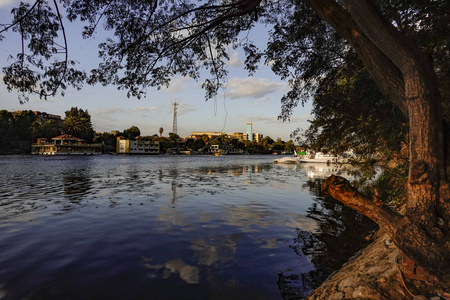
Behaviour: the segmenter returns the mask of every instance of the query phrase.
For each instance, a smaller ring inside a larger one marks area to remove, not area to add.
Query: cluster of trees
[[[22,111],[17,115],[5,110],[0,110],[0,152],[16,152],[21,153],[30,151],[30,143],[35,133],[33,125],[36,121],[36,115],[31,111]]]
[[[295,106],[314,96],[316,118],[306,136],[320,145],[326,144],[337,151],[352,147],[364,153],[386,150],[394,156],[403,150],[407,160],[407,179],[404,186],[406,208],[401,214],[385,206],[375,204],[342,179],[331,177],[323,188],[337,199],[368,216],[390,234],[395,244],[407,255],[438,278],[445,287],[450,285],[450,172],[449,88],[447,84],[449,77],[449,2],[442,0],[408,1],[392,0],[314,0],[294,1],[234,0],[223,2],[218,0],[174,2],[166,1],[101,1],[75,0],[53,1],[38,0],[33,5],[22,3],[14,10],[12,23],[0,31],[11,29],[22,37],[22,52],[3,70],[6,88],[20,90],[24,101],[29,93],[45,98],[65,89],[69,85],[80,88],[85,81],[89,83],[114,84],[127,91],[130,96],[142,96],[149,86],[168,85],[172,75],[188,76],[199,80],[201,67],[210,70],[210,76],[203,83],[208,98],[212,98],[225,83],[229,46],[242,47],[247,56],[244,67],[252,73],[263,58],[282,79],[289,80],[290,89],[282,99],[281,119],[289,119]],[[65,13],[69,21],[80,20],[87,23],[82,33],[84,37],[92,37],[101,21],[107,31],[112,31],[111,37],[99,45],[102,63],[89,74],[76,69],[67,56],[67,49],[57,38],[59,33],[66,39],[61,11]],[[246,34],[258,21],[271,27],[269,42],[266,49],[259,50]],[[62,53],[63,60],[51,60]]]
[[[0,151],[6,153],[12,152],[17,153],[26,153],[30,151],[31,147],[31,143],[36,142],[37,138],[46,138],[49,140],[64,133],[84,139],[88,142],[92,142],[94,137],[94,131],[92,126],[91,117],[87,110],[80,109],[76,107],[72,107],[71,109],[65,112],[65,117],[63,120],[54,118],[46,119],[39,118],[32,110],[25,110],[15,113],[4,110],[0,110]]]

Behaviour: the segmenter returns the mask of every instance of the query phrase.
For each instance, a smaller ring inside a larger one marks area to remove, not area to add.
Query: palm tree
[[[63,126],[65,133],[70,134],[68,135],[76,136],[80,134],[84,131],[88,129],[87,127],[86,129],[86,123],[80,118],[76,116],[69,116],[65,118],[63,122]]]
[[[45,137],[50,138],[52,138],[61,134],[61,130],[60,123],[52,119],[45,121],[42,125],[42,129],[45,135]]]
[[[160,127],[159,130],[160,138],[162,135],[163,131],[163,127]]]

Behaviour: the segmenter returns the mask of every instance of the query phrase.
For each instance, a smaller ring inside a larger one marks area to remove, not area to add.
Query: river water
[[[0,299],[260,299],[301,299],[365,244],[364,238],[373,227],[364,217],[320,194],[318,176],[322,171],[346,172],[323,165],[273,165],[273,156],[133,156],[104,155],[78,157],[0,156]]]

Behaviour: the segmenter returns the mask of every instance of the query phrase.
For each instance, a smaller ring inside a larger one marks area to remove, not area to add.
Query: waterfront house
[[[51,155],[85,155],[102,154],[102,144],[92,144],[88,143],[84,140],[70,135],[65,134],[52,138],[50,142],[44,138],[38,138],[36,143],[32,144],[32,154]]]

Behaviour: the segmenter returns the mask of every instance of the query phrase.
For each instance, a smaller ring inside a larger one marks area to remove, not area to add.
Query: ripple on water
[[[341,209],[318,194],[314,184],[307,181],[306,171],[300,166],[286,166],[272,165],[272,156],[203,157],[155,156],[104,156],[90,157],[0,157],[0,278],[0,295],[4,295],[3,299],[144,299],[150,296],[154,299],[230,299],[278,299],[286,295],[286,285],[294,291],[287,294],[302,296],[314,287],[302,284],[302,274],[310,274],[319,264],[312,254],[304,255],[298,232],[335,235],[337,242],[348,228],[326,231],[330,224],[343,224],[342,216],[348,217],[348,211]],[[320,247],[321,256],[328,252]]]

